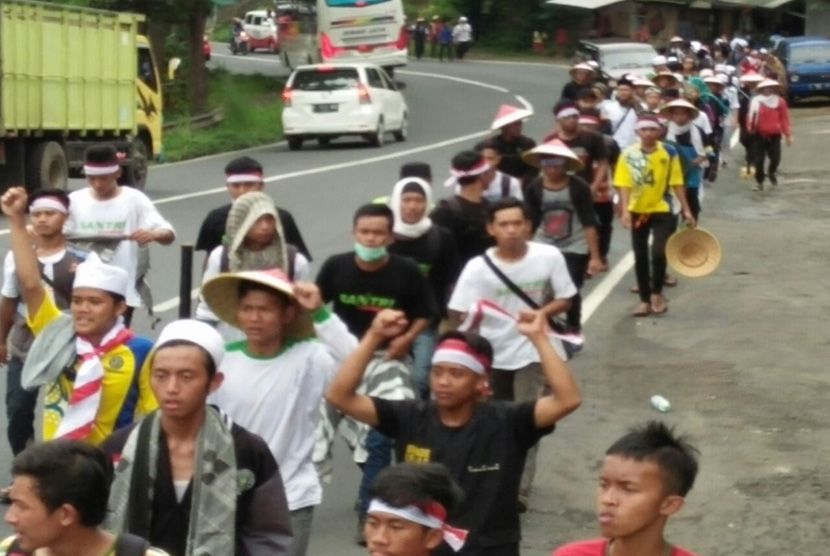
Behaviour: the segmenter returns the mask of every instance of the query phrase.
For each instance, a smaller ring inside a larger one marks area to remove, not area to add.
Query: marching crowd
[[[677,282],[666,273],[665,244],[681,217],[691,227],[701,218],[703,193],[727,163],[731,134],[738,128],[747,153],[745,174],[775,187],[781,139],[793,139],[786,104],[772,64],[742,43],[717,43],[710,49],[678,40],[655,61],[652,75],[622,77],[611,89],[591,63],[576,64],[553,110],[554,129],[538,144],[522,132],[530,110],[506,105],[498,110],[491,137],[452,158],[448,178],[437,183],[425,162],[404,163],[390,196],[358,207],[352,221],[353,250],[328,257],[313,280],[312,257],[291,214],[265,194],[263,168],[254,158],[235,158],[224,171],[231,202],[205,216],[196,246],[207,253],[196,317],[167,324],[154,342],[131,331],[132,310],[147,302],[147,244],[172,244],[176,232],[144,194],[118,184],[118,155],[113,147],[92,147],[85,156],[88,187],[76,192],[8,190],[0,202],[9,225],[12,248],[5,261],[0,318],[1,358],[7,362],[8,436],[14,458],[6,519],[17,533],[0,546],[0,555],[306,555],[315,511],[333,474],[331,449],[339,435],[347,444],[363,478],[355,490],[358,539],[373,554],[404,556],[447,554],[510,556],[520,554],[520,516],[530,505],[539,442],[582,403],[582,395],[566,362],[584,347],[580,292],[586,280],[606,271],[615,218],[629,231],[636,262],[637,316],[667,313],[662,289]],[[605,452],[596,504],[603,538],[560,547],[556,556],[682,556],[690,554],[664,540],[665,521],[680,510],[697,474],[697,450],[658,421],[633,428]],[[37,391],[44,388],[43,443],[33,444]],[[443,185],[453,193],[436,203],[434,190]],[[735,62],[715,64],[711,51]]]

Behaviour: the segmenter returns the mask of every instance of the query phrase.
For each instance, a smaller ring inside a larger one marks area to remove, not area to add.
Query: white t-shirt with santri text
[[[528,250],[523,260],[512,262],[501,261],[495,254],[495,248],[488,249],[487,254],[499,269],[540,306],[554,300],[570,299],[578,293],[570,277],[564,256],[556,247],[535,242],[528,242]],[[523,311],[533,310],[509,288],[487,265],[482,255],[470,260],[462,271],[448,305],[450,310],[466,314],[479,301],[486,300],[495,304],[512,316],[517,317]],[[493,368],[504,370],[516,370],[539,361],[538,353],[528,339],[517,332],[515,325],[506,326],[503,321],[484,318],[478,332],[491,343],[494,351]],[[559,340],[551,340],[563,360],[566,356]]]
[[[122,186],[117,196],[109,200],[101,201],[94,198],[90,186],[70,193],[70,217],[65,228],[66,235],[99,236],[105,235],[120,236],[127,236],[138,230],[168,230],[175,233],[173,226],[163,218],[153,203],[145,194],[131,187]],[[132,307],[140,307],[142,303],[136,288],[139,246],[136,241],[124,240],[119,243],[108,263],[126,270],[129,276],[129,287],[126,298],[127,304]]]

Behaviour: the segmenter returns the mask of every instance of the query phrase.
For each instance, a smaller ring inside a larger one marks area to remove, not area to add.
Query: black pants
[[[453,50],[451,44],[445,44],[441,43],[443,44],[439,44],[438,51],[438,57],[440,61],[444,61],[445,54],[450,62],[453,60]]]
[[[610,247],[613,232],[614,212],[614,206],[612,201],[607,202],[594,203],[594,206],[598,221],[599,248],[601,257],[604,262],[607,262],[607,257]]]
[[[713,156],[709,156],[709,166],[706,170],[705,177],[709,182],[713,183],[717,180],[720,163],[720,153],[724,135],[724,131],[722,128],[714,129],[712,136],[713,148]]]
[[[745,160],[746,166],[754,165],[756,153],[755,143],[756,143],[757,136],[749,133],[742,128],[741,129],[739,136],[740,143],[744,146],[745,152]]]
[[[640,214],[632,213],[632,247],[635,258],[635,269],[640,298],[642,302],[650,302],[651,295],[662,293],[667,267],[665,248],[667,241],[676,228],[676,218],[670,213],[655,213],[642,220]],[[649,260],[649,249],[648,242],[650,234],[653,234],[653,241],[651,249],[651,260]]]
[[[22,371],[24,362],[19,357],[11,356],[7,366],[6,403],[7,427],[7,435],[13,455],[17,455],[25,449],[30,441],[34,440],[34,430],[35,412],[38,396],[37,390],[30,392],[23,388],[21,382]]]
[[[755,171],[755,179],[758,184],[763,184],[765,177],[765,158],[769,157],[769,166],[766,175],[774,176],[776,173],[781,160],[781,135],[773,136],[757,136],[754,141],[755,153],[754,159]]]
[[[456,47],[457,51],[457,58],[460,60],[464,58],[470,47],[470,42],[459,42]]]
[[[414,44],[414,47],[416,58],[420,60],[423,56],[425,48],[425,42],[416,40]]]
[[[581,290],[584,284],[585,274],[587,270],[589,261],[589,256],[584,254],[577,254],[564,252],[564,255],[569,273],[573,282],[577,289],[577,295],[572,298],[571,306],[566,315],[566,321],[569,332],[581,332]]]
[[[686,188],[686,195],[688,204],[691,212],[696,222],[701,212],[701,208],[699,194],[702,185],[696,188]]]

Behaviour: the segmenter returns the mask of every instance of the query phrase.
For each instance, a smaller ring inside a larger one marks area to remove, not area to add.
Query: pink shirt
[[[609,539],[604,538],[595,540],[582,541],[562,546],[555,551],[552,556],[606,556]],[[676,546],[670,556],[697,556],[692,553]]]

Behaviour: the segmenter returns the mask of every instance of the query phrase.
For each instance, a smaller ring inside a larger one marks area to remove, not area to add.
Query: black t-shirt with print
[[[489,203],[485,199],[480,203],[474,203],[460,196],[456,196],[449,199],[442,200],[431,214],[432,221],[452,232],[458,252],[460,268],[473,258],[484,253],[487,249],[495,244],[494,240],[486,231]]]
[[[441,226],[433,225],[426,233],[416,239],[397,239],[389,248],[390,252],[413,260],[417,265],[429,282],[439,313],[443,314],[443,308],[447,305],[450,287],[456,280],[460,272],[457,249],[454,238],[450,232]]]
[[[395,446],[397,461],[418,463],[437,462],[445,465],[466,494],[461,507],[452,520],[452,525],[469,530],[470,535],[461,554],[475,554],[477,549],[517,544],[521,536],[517,504],[520,482],[528,450],[536,444],[540,438],[552,432],[554,427],[541,429],[536,426],[534,415],[536,402],[515,403],[509,402],[487,402],[477,406],[470,421],[464,426],[453,428],[441,424],[436,404],[419,400],[395,401],[372,398],[378,415],[378,431],[396,440]],[[445,544],[435,554],[453,554]]]
[[[388,263],[377,271],[370,272],[360,269],[355,260],[354,251],[331,256],[324,264],[317,277],[317,284],[326,303],[331,302],[335,313],[343,320],[351,333],[360,338],[366,333],[377,313],[384,309],[402,310],[410,321],[422,318],[433,319],[437,312],[432,293],[428,282],[414,262],[398,255],[390,254]]]
[[[590,185],[593,182],[594,176],[593,164],[596,162],[609,160],[604,138],[600,133],[591,131],[579,131],[574,138],[566,140],[561,137],[555,132],[545,138],[545,142],[555,139],[558,139],[567,145],[579,157],[583,164],[583,168],[575,174],[580,177]]]

